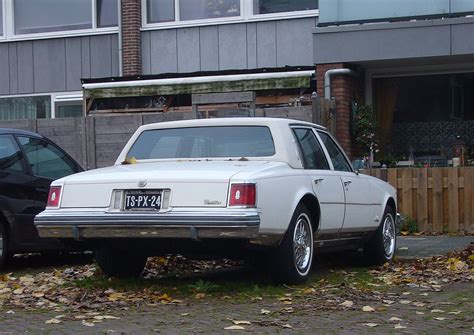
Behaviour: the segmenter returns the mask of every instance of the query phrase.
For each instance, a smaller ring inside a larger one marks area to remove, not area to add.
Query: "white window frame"
[[[56,108],[57,104],[61,104],[63,102],[71,103],[72,102],[77,102],[83,107],[83,96],[82,91],[78,91],[76,92],[56,93],[52,93],[51,96],[52,101],[51,106],[52,110],[51,114],[51,118],[56,118]],[[81,117],[85,117],[84,108],[83,108]]]
[[[21,94],[4,95],[0,95],[0,100],[6,98],[20,98],[25,97],[46,96],[50,96],[50,104],[51,112],[50,110],[51,119],[56,118],[56,103],[65,102],[79,102],[79,104],[83,105],[83,95],[82,91],[73,91],[69,92],[65,92],[43,93]]]
[[[64,37],[97,35],[115,33],[119,32],[118,25],[115,27],[107,27],[101,28],[97,26],[97,0],[91,0],[92,28],[88,29],[70,30],[39,33],[15,35],[14,10],[14,0],[3,0],[3,27],[4,25],[3,36],[0,36],[0,42],[9,41],[17,41],[37,39],[47,39]]]
[[[6,14],[5,16],[6,10],[6,1],[8,0],[3,0],[1,4],[2,10],[2,33],[0,36],[0,41],[5,40],[6,38],[6,28],[7,30],[6,23]]]
[[[240,0],[240,16],[208,19],[183,21],[180,21],[179,14],[179,0],[175,0],[175,21],[156,23],[147,23],[147,0],[141,0],[142,31],[174,28],[189,27],[204,26],[236,23],[262,21],[280,20],[287,19],[298,18],[317,17],[319,14],[319,10],[310,10],[261,14],[253,15],[253,0]]]

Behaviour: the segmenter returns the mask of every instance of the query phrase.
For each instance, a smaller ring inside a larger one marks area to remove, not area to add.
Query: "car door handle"
[[[323,178],[317,178],[319,179],[315,179],[314,182],[316,185],[324,180]]]
[[[343,182],[345,186],[347,186],[353,182],[351,181],[345,181]]]

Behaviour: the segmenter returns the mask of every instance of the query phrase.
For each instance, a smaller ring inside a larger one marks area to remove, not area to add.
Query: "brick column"
[[[331,78],[331,96],[335,98],[336,107],[336,138],[349,157],[352,158],[354,153],[354,144],[351,137],[350,130],[350,124],[351,102],[355,99],[360,102],[361,92],[361,86],[359,83],[359,79],[352,76],[344,75],[333,75]],[[332,64],[318,64],[316,68],[317,76],[317,93],[322,99],[324,96],[324,76],[326,72],[331,69],[335,69],[346,68],[345,64],[339,63]]]
[[[122,72],[123,76],[129,76],[140,75],[142,72],[141,45],[141,36],[140,32],[141,24],[141,0],[121,0],[121,16],[122,48]]]

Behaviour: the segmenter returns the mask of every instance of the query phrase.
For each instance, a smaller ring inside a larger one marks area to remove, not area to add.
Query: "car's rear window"
[[[271,156],[275,154],[275,149],[271,133],[268,127],[262,126],[210,126],[206,127],[198,127],[163,129],[149,130],[142,132],[130,149],[127,158],[146,159],[187,158],[241,157],[260,157]]]

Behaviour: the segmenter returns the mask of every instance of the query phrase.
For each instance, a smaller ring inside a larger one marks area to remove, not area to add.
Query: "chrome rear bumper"
[[[35,225],[41,237],[56,238],[71,238],[76,240],[102,238],[177,238],[200,239],[219,238],[252,239],[258,236],[260,221],[260,217],[257,211],[248,211],[184,212],[172,211],[165,213],[138,213],[76,212],[56,210],[46,210],[34,218]]]

